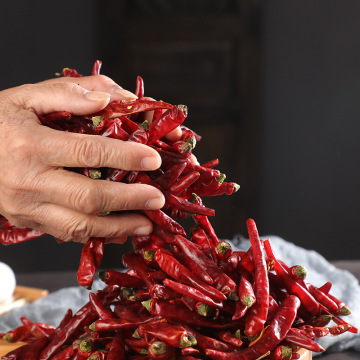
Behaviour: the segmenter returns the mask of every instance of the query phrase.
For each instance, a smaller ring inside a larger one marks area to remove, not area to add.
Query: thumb
[[[111,94],[100,91],[90,91],[74,83],[60,82],[58,83],[44,83],[24,85],[19,87],[15,94],[15,99],[13,96],[13,101],[26,109],[33,110],[36,114],[41,115],[57,111],[66,111],[76,115],[84,115],[96,112],[104,108],[109,103]]]

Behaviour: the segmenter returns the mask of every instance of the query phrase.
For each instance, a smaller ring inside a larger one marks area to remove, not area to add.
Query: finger
[[[181,139],[182,131],[180,127],[177,127],[166,135],[166,138],[170,141],[175,142]]]
[[[34,214],[34,222],[47,225],[37,225],[38,230],[52,235],[65,241],[75,241],[84,243],[91,237],[116,238],[135,235],[147,235],[151,233],[153,228],[152,222],[145,216],[135,213],[111,214],[107,216],[100,217],[93,215],[81,213],[75,210],[52,204],[45,204],[38,207]]]
[[[165,199],[161,191],[149,185],[120,183],[104,180],[93,180],[82,175],[61,169],[49,171],[38,177],[33,191],[41,195],[41,201],[49,203],[53,203],[74,209],[83,213],[98,213],[110,211],[136,210],[145,209],[153,210],[162,208],[165,203]]]
[[[60,82],[75,83],[86,89],[90,91],[100,91],[108,93],[111,95],[110,101],[117,100],[122,100],[131,101],[137,99],[137,96],[128,90],[124,89],[110,78],[104,75],[96,75],[92,76],[88,76],[75,78],[71,77],[61,77],[48,80],[41,83],[49,84],[58,83]]]
[[[53,130],[47,127],[37,125],[36,133],[34,136],[36,139],[35,145],[37,153],[43,163],[51,166],[72,167],[83,167],[98,168],[105,167],[129,170],[154,170],[161,166],[161,158],[157,151],[146,145],[128,141],[123,141],[106,137],[90,135],[71,133]]]
[[[41,115],[57,111],[67,111],[75,115],[84,115],[96,112],[104,108],[110,102],[110,94],[100,91],[90,91],[74,83],[68,82],[59,82],[55,83],[30,84],[21,86],[12,94],[12,100],[20,107],[34,111],[36,114]]]

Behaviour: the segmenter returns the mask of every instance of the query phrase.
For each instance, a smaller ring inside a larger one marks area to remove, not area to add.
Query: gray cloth
[[[289,266],[296,265],[302,265],[306,267],[308,271],[308,281],[317,286],[322,286],[326,281],[331,281],[333,285],[331,293],[338,298],[348,304],[352,311],[352,314],[346,317],[346,321],[359,328],[360,326],[360,287],[358,281],[352,274],[345,270],[338,269],[327,261],[317,252],[301,248],[276,236],[269,236],[262,239],[270,238],[274,251],[276,257],[282,260]],[[40,299],[31,304],[18,308],[0,316],[0,332],[5,332],[19,325],[21,316],[24,316],[35,322],[43,322],[51,324],[55,326],[61,321],[66,311],[70,308],[75,312],[83,305],[89,301],[88,291],[79,287],[71,287],[62,289],[50,294],[48,297]],[[347,349],[353,349],[360,352],[360,335],[347,332],[339,336],[322,338],[319,341],[323,347],[330,351],[338,352]],[[234,250],[247,250],[250,245],[248,240],[236,235],[232,242]],[[93,287],[93,291],[104,288],[104,284],[100,280],[96,280]]]

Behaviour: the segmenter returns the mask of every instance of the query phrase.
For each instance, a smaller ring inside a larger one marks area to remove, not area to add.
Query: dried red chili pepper
[[[197,226],[198,227],[193,228],[191,232],[191,239],[195,244],[199,245],[202,250],[209,258],[210,259],[215,262],[215,257],[213,248],[212,244],[209,239],[205,232],[202,228]]]
[[[144,96],[144,83],[143,79],[139,76],[137,76],[136,82],[136,86],[135,95],[141,100]]]
[[[158,264],[163,271],[173,278],[182,283],[192,286],[197,289],[201,291],[212,299],[220,301],[226,299],[226,296],[201,280],[192,274],[192,272],[190,271],[176,260],[169,251],[160,249],[155,252],[155,259]]]
[[[269,359],[274,360],[285,360],[292,359],[293,352],[290,346],[280,345],[273,350],[269,358]]]
[[[180,294],[184,295],[216,308],[220,309],[224,308],[222,302],[215,301],[210,297],[206,295],[201,291],[195,288],[193,288],[187,285],[175,282],[169,279],[166,279],[162,282],[168,287],[169,287]]]
[[[89,293],[90,303],[92,304],[93,308],[98,315],[102,320],[113,319],[114,317],[114,315],[110,309],[106,308],[97,296],[97,295],[93,293]]]
[[[167,215],[161,210],[142,210],[142,212],[160,228],[164,229],[165,230],[171,234],[179,234],[185,236],[186,236],[186,233],[183,227],[178,223],[170,217]],[[160,238],[162,238],[166,241],[167,240],[162,237]]]
[[[190,185],[197,181],[200,175],[200,173],[194,171],[180,178],[174,183],[170,186],[168,190],[171,194],[175,195],[179,195],[187,189],[188,189]]]
[[[161,115],[161,116],[152,122],[149,129],[149,139],[148,143],[149,145],[153,143],[157,140],[160,139],[176,128],[177,126],[181,125],[187,116],[187,107],[184,105],[177,105],[179,106],[174,106]]]
[[[141,325],[149,323],[155,323],[160,321],[164,321],[161,317],[153,316],[155,317],[151,317],[144,320],[144,319],[137,321],[132,321],[120,319],[97,320],[90,326],[90,329],[100,332],[116,331],[120,329],[135,329],[139,327]]]
[[[83,77],[83,75],[79,74],[75,69],[67,68],[63,68],[62,73],[64,77]]]
[[[325,350],[322,346],[307,336],[306,336],[302,330],[295,328],[290,328],[286,336],[285,335],[285,340],[291,343],[308,350],[315,352],[324,352]]]
[[[93,65],[92,71],[91,75],[98,75],[100,74],[100,70],[102,65],[102,62],[98,60],[96,60]]]
[[[116,139],[124,141],[128,141],[130,136],[123,128],[122,126],[122,122],[119,118],[115,118],[113,119],[108,119],[104,120],[100,123],[96,129],[97,130],[99,135]]]
[[[233,333],[229,330],[224,330],[220,331],[217,331],[216,334],[220,340],[221,340],[234,346],[235,347],[239,348],[241,347],[243,343],[241,339],[239,338]]]
[[[125,101],[117,100],[113,101],[107,105],[104,109],[93,115],[97,116],[112,117],[112,116],[121,117],[121,116],[134,114],[146,111],[151,111],[157,109],[172,109],[174,106],[165,102],[146,99],[142,98],[137,100],[124,102]]]
[[[331,282],[327,282],[319,288],[319,290],[326,294],[330,294],[329,293],[332,287],[332,283]]]
[[[99,272],[99,278],[103,281],[108,285],[117,285],[122,287],[126,287],[141,288],[145,286],[145,282],[140,279],[134,276],[121,272],[120,272],[110,269]]]
[[[39,360],[49,360],[53,355],[57,353],[66,342],[71,342],[75,340],[77,335],[82,331],[82,327],[85,322],[93,322],[97,318],[97,314],[94,311],[89,301],[88,302],[61,328],[61,330],[56,333],[56,337],[52,337],[49,343],[42,352],[40,356],[39,355]]]
[[[270,324],[265,330],[261,337],[251,346],[236,352],[225,353],[210,349],[206,349],[206,354],[213,359],[220,360],[255,360],[273,349],[284,339],[296,317],[297,311],[300,305],[300,300],[295,296],[289,296],[280,306],[278,312]]]
[[[25,325],[21,325],[9,331],[3,335],[3,339],[11,343],[21,341],[27,339],[31,334],[28,329]]]
[[[234,351],[236,348],[232,345],[228,343],[226,343],[220,340],[204,335],[199,332],[198,332],[186,325],[183,325],[187,332],[196,339],[197,343],[197,347],[203,352],[204,352],[208,349],[219,350],[217,351],[226,352]]]
[[[160,176],[155,179],[155,181],[162,189],[167,190],[174,184],[181,174],[185,168],[186,166],[186,162],[182,162],[184,163],[176,164],[167,170]]]
[[[252,248],[255,268],[254,281],[254,292],[256,300],[255,304],[248,310],[245,322],[245,330],[248,335],[258,335],[264,327],[267,317],[269,302],[269,285],[266,260],[262,244],[254,220],[248,219],[246,223],[247,225],[250,241]]]
[[[139,334],[145,333],[153,336],[164,342],[169,345],[176,348],[182,348],[194,345],[189,339],[187,331],[181,326],[167,323],[163,322],[159,322],[159,323],[140,325],[138,329]]]
[[[290,276],[284,267],[278,262],[273,253],[271,247],[270,243],[267,239],[264,243],[264,246],[268,257],[274,261],[274,269],[278,275],[286,285],[288,292],[293,294],[297,296],[301,299],[301,306],[303,307],[312,315],[318,314],[320,310],[320,305],[309,292]]]
[[[77,274],[78,283],[87,289],[91,289],[95,272],[97,271],[100,265],[103,256],[104,250],[105,238],[96,238],[94,237],[89,239],[83,247],[81,254],[80,263]]]
[[[49,335],[53,332],[54,328],[55,327],[49,326],[42,326],[42,324],[38,323],[34,323],[25,317],[24,316],[20,318],[20,319],[23,324],[27,329],[30,334],[36,338],[49,337]]]
[[[326,336],[336,336],[350,330],[353,327],[349,324],[342,324],[338,325],[329,327],[321,327],[305,326],[301,327],[301,328],[307,336],[311,337],[312,338],[318,338]]]
[[[212,261],[199,249],[198,249],[196,245],[180,235],[176,235],[172,238],[178,248],[186,255],[191,258],[199,264],[210,276],[213,280],[213,286],[224,294],[227,295],[236,289],[236,284]]]
[[[5,229],[0,231],[0,241],[3,245],[7,245],[16,244],[34,239],[44,235],[46,234],[39,231],[24,227],[17,227],[9,223],[12,226],[9,226]]]
[[[141,256],[137,254],[133,253],[126,253],[125,255],[124,253],[122,260],[125,267],[128,267],[134,269],[141,279],[146,285],[150,290],[154,283],[148,276],[149,271],[148,270],[147,265]]]

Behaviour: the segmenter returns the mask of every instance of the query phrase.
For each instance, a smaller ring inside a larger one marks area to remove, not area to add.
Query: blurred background
[[[53,2],[42,0],[2,0],[0,10],[0,89],[41,81],[52,77],[64,67],[70,67],[89,75],[95,58],[103,61],[102,73],[111,77],[125,88],[134,91],[136,76],[141,75],[145,82],[145,94],[172,103],[183,103],[189,106],[189,116],[185,124],[204,137],[194,151],[201,163],[219,157],[219,170],[227,175],[227,180],[239,183],[242,187],[235,195],[204,199],[205,205],[215,208],[216,216],[212,223],[219,237],[231,239],[236,234],[247,236],[245,222],[250,216],[256,220],[261,235],[277,235],[306,248],[315,250],[330,259],[359,259],[358,222],[360,195],[360,138],[360,70],[359,23],[360,2],[331,0],[256,1],[248,0],[85,0]],[[77,269],[82,245],[72,243],[59,245],[53,238],[48,236],[15,246],[0,246],[0,261],[6,262],[17,272]],[[110,245],[106,250],[102,266],[120,267],[122,253],[130,247]]]

